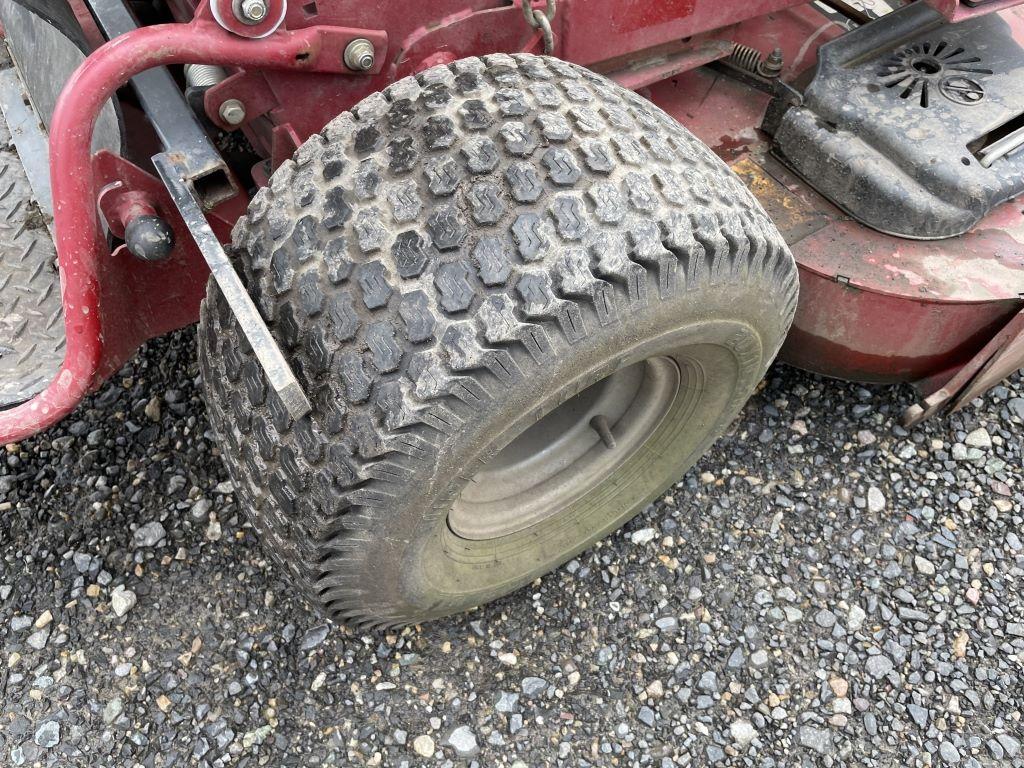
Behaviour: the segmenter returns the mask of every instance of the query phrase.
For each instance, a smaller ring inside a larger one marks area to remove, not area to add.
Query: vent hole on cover
[[[922,58],[912,61],[911,66],[914,70],[924,74],[938,74],[942,69],[942,65],[934,59],[930,58]]]

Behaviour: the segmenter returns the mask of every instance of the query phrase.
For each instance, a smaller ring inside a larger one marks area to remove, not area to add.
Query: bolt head
[[[242,21],[250,23],[258,23],[264,19],[269,11],[268,6],[265,0],[242,0],[240,6]]]
[[[238,99],[228,99],[222,103],[219,109],[219,114],[222,120],[226,123],[233,126],[239,125],[245,120],[246,114],[244,106]]]
[[[348,68],[354,71],[366,71],[373,68],[375,61],[375,53],[373,44],[368,40],[364,38],[360,38],[350,41],[344,50],[344,62]]]

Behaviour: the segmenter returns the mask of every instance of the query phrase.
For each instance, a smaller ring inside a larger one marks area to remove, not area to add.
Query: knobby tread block
[[[213,282],[202,310],[201,359],[211,420],[223,444],[224,459],[266,548],[329,616],[361,624],[390,626],[418,618],[412,607],[382,597],[364,580],[366,547],[410,485],[426,482],[463,423],[486,414],[487,404],[540,369],[570,358],[574,344],[643,313],[647,307],[716,282],[752,286],[779,308],[779,331],[761,362],[765,368],[777,351],[796,305],[796,268],[780,235],[742,183],[699,140],[647,101],[582,68],[547,57],[495,55],[431,69],[392,85],[331,122],[276,172],[269,187],[260,191],[233,233],[240,267],[274,334],[283,342],[314,403],[314,413],[291,425],[272,390],[237,401],[237,369],[249,354]]]

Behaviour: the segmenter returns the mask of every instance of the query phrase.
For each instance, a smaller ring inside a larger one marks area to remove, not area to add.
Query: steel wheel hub
[[[448,514],[448,527],[461,539],[488,540],[519,532],[554,516],[598,484],[641,447],[660,424],[678,392],[680,376],[676,363],[668,357],[653,357],[617,371],[567,400],[520,433],[468,482]]]

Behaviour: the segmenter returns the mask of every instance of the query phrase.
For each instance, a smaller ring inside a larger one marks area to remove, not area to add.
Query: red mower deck
[[[938,240],[913,240],[882,234],[855,222],[772,156],[769,139],[757,129],[769,97],[751,98],[745,86],[714,71],[696,70],[652,86],[643,93],[702,138],[744,179],[785,236],[801,270],[801,296],[795,321],[780,358],[798,367],[833,377],[871,383],[912,382],[929,401],[928,416],[943,405],[960,406],[1024,364],[1017,339],[1024,296],[1024,208],[1018,200],[1002,204],[966,235]],[[806,7],[743,23],[729,32],[732,39],[766,48],[781,46],[789,66],[783,77],[797,82],[814,61],[815,48],[843,31]],[[1024,13],[1016,9],[1003,14],[1024,39]],[[916,410],[907,416],[916,421],[923,414]]]

